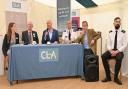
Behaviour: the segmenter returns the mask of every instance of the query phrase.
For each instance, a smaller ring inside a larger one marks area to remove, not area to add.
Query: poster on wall
[[[78,31],[78,28],[80,28],[80,17],[72,17],[72,29],[74,29],[74,31]]]
[[[27,12],[27,0],[6,0],[6,11],[20,12]]]
[[[7,32],[8,25],[11,21],[12,22],[16,23],[17,29],[17,31],[20,35],[20,39],[21,37],[22,30],[23,31],[27,29],[27,0],[6,0],[6,9],[5,13],[6,25],[6,30]]]
[[[66,23],[69,19],[70,21],[71,13],[71,0],[57,0],[57,28],[59,32],[59,34],[60,36],[65,29],[66,29]]]

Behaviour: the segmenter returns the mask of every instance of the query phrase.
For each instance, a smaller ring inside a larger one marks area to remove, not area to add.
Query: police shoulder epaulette
[[[111,30],[108,32],[111,33],[113,31]]]
[[[123,33],[127,32],[125,30],[121,30],[122,34]]]

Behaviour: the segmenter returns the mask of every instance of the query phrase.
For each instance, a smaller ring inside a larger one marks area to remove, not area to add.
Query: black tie
[[[69,30],[69,34],[68,37],[70,41],[71,39],[71,34]]]
[[[116,31],[114,44],[114,50],[117,50],[117,32],[119,31]]]

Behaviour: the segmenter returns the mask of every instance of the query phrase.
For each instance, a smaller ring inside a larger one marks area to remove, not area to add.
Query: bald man
[[[24,43],[25,44],[33,44],[31,43],[36,42],[38,45],[39,41],[37,32],[32,30],[33,26],[33,24],[30,20],[27,24],[27,30],[22,32],[22,40]]]
[[[43,31],[42,40],[42,44],[53,43],[58,43],[59,42],[59,38],[58,31],[52,27],[53,24],[51,20],[48,20],[46,24],[47,24],[47,29]]]

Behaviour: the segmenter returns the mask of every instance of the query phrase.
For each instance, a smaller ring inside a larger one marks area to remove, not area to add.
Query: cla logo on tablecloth
[[[39,49],[39,61],[41,62],[54,61],[58,61],[59,56],[58,52],[59,54],[58,49],[59,48],[46,48],[44,49]]]

